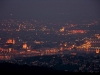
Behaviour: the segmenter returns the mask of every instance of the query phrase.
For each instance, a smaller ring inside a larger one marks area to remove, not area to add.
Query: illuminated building
[[[46,27],[44,27],[43,26],[42,31],[45,31],[46,29]]]
[[[36,44],[40,44],[42,42],[38,41],[35,40],[34,43]]]
[[[12,43],[12,39],[9,39],[9,41],[8,39],[6,43]]]
[[[60,32],[64,32],[65,28],[64,27],[60,29]]]
[[[91,43],[87,41],[86,40],[86,44],[83,44],[83,47],[86,48],[87,51],[91,46]]]
[[[64,46],[66,47],[67,45],[65,42]]]
[[[76,47],[74,46],[76,45],[72,45],[72,48]]]
[[[63,47],[60,47],[60,51],[63,51]]]
[[[98,54],[99,53],[99,49],[96,49],[96,54]]]
[[[15,44],[15,40],[13,39],[8,39],[6,43],[8,43]]]
[[[12,50],[12,48],[10,48],[9,47],[8,52],[11,52]]]
[[[96,37],[98,38],[99,39],[100,39],[100,35]]]
[[[99,40],[100,39],[100,35],[99,34],[95,34],[95,38],[96,36]]]
[[[83,30],[73,30],[71,31],[73,34],[80,33],[85,33],[85,31]]]
[[[15,44],[15,40],[13,38],[12,43],[13,44]]]
[[[30,52],[32,50],[27,50],[27,52]]]
[[[23,44],[23,49],[27,49],[27,44],[25,44],[27,43]]]
[[[85,43],[79,46],[76,46],[77,49],[88,51],[90,51],[87,49],[91,48],[91,42],[90,42],[86,40]],[[75,46],[76,45],[72,45],[72,48],[74,48]]]

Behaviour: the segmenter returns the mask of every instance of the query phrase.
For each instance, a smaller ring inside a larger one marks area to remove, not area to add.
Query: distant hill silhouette
[[[32,75],[35,74],[37,75],[38,74],[44,75],[42,74],[62,74],[60,75],[64,74],[63,75],[69,74],[73,74],[75,73],[70,72],[60,71],[50,68],[44,67],[40,66],[42,67],[38,66],[35,66],[23,65],[14,64],[5,62],[6,63],[0,63],[0,73],[5,74],[29,74],[27,75],[32,74]],[[78,72],[75,74],[79,73],[85,74],[86,73]],[[92,73],[87,73],[90,74]]]
[[[11,73],[16,74],[35,74],[33,73],[38,74],[52,73],[60,73],[60,72],[56,70],[51,68],[44,67],[40,66],[42,67],[38,66],[33,66],[25,65],[21,65],[9,63],[0,63],[0,72],[5,73],[3,74],[8,73],[9,73],[13,74]]]

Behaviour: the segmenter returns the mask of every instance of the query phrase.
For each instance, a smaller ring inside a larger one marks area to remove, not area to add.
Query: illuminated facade
[[[64,32],[65,28],[63,26],[60,30],[60,32]]]
[[[15,44],[15,40],[13,39],[8,39],[6,43],[8,43]]]
[[[85,33],[85,31],[83,30],[72,30],[72,33]]]
[[[25,44],[27,43],[23,44],[23,49],[27,49],[27,44]]]
[[[100,52],[99,49],[96,49],[96,54],[98,54]]]

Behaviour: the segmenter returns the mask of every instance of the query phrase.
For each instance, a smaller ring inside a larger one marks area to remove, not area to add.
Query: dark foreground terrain
[[[15,64],[4,62],[5,63],[0,63],[0,73],[5,74],[29,74],[27,75],[32,74],[32,75],[35,74],[41,74],[39,75],[48,74],[59,74],[63,75],[70,74],[100,74],[98,73],[89,73],[75,72],[71,72],[59,71],[51,68],[36,66],[22,65]]]

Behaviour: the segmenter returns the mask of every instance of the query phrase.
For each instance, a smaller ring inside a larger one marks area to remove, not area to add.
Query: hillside
[[[44,67],[45,66],[41,67],[43,66],[39,67],[41,66],[36,66],[22,65],[15,64],[7,63],[0,63],[0,73],[5,74],[29,74],[27,75],[32,74],[65,74],[63,75],[69,74],[73,74],[75,73],[70,72],[60,71],[50,68]],[[75,74],[79,73],[85,74],[86,73],[78,72]],[[87,74],[91,74],[93,73],[89,73]]]

